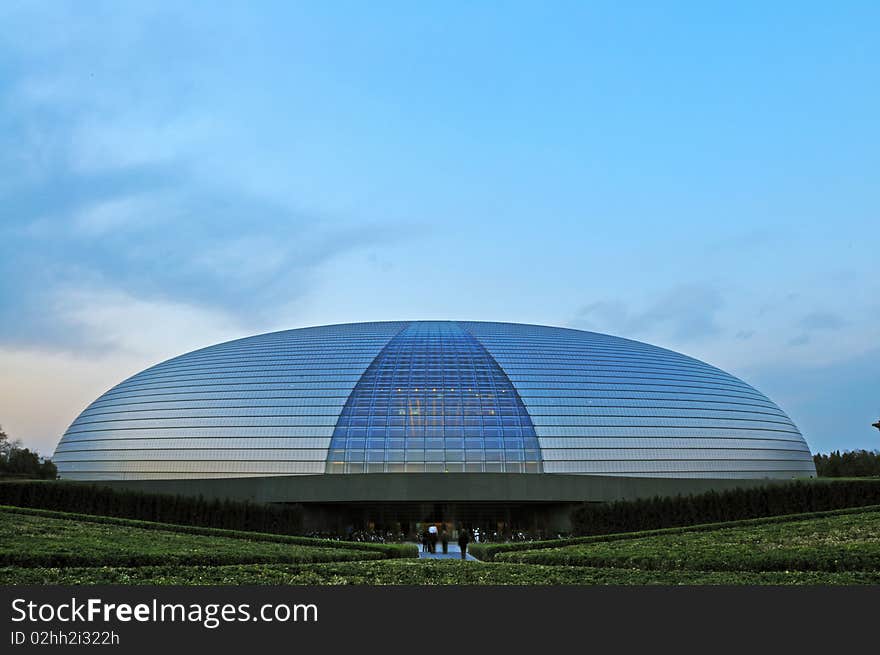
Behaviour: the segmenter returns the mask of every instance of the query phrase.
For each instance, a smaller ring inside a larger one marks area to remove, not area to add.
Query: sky
[[[814,451],[880,447],[880,350],[880,8],[877,2],[592,2],[371,3],[359,2],[5,2],[0,3],[0,424],[10,436],[47,455],[76,414],[106,389],[148,366],[197,347],[272,330],[367,320],[458,319],[524,322],[601,331],[672,348],[723,368],[761,389],[791,415]]]

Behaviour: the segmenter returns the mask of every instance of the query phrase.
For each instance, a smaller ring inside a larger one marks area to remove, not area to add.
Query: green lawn
[[[599,541],[556,548],[496,554],[496,561],[569,566],[629,568],[644,570],[743,571],[759,572],[795,570],[802,571],[880,571],[880,511],[874,510],[840,515],[755,525],[720,528],[709,531],[683,530],[674,533],[611,541]]]
[[[176,566],[66,568],[38,568],[0,567],[0,584],[52,584],[75,585],[111,584],[134,585],[335,585],[358,584],[383,585],[707,585],[809,585],[880,584],[880,571],[840,572],[795,571],[787,572],[661,571],[497,563],[463,562],[456,560],[395,560],[288,565]]]
[[[385,557],[382,552],[314,546],[237,538],[188,534],[167,530],[153,529],[75,519],[52,518],[45,516],[0,510],[0,564],[22,567],[53,566],[108,566],[181,565],[222,565],[252,563],[291,563],[378,559]]]
[[[481,561],[492,561],[504,553],[527,551],[534,551],[542,549],[556,549],[567,546],[626,540],[663,535],[674,535],[684,533],[709,532],[727,528],[759,526],[855,514],[880,511],[880,505],[869,505],[842,509],[735,520],[717,523],[709,523],[636,531],[623,532],[527,542],[480,543],[471,545],[470,552]]]
[[[284,584],[335,585],[339,584],[586,585],[807,585],[880,584],[880,510],[875,508],[771,520],[668,530],[650,534],[610,535],[567,547],[498,553],[494,562],[433,561],[393,558],[410,551],[405,548],[391,549],[275,535],[223,531],[177,526],[0,507],[0,584],[148,584],[205,585]]]

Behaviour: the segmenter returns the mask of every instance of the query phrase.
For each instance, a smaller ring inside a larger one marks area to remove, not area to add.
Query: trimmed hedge
[[[11,481],[0,481],[0,504],[86,514],[108,516],[158,522],[280,534],[301,534],[303,530],[303,511],[300,505],[286,506],[224,500],[208,500],[204,498],[113,489],[98,485],[50,481]]]
[[[383,560],[292,565],[174,566],[66,568],[24,568],[0,567],[0,584],[9,585],[349,585],[707,585],[833,585],[880,584],[880,571],[827,572],[823,571],[747,572],[712,571],[644,571],[628,569],[546,566],[522,564],[484,564],[451,560]]]
[[[713,531],[728,528],[766,525],[821,518],[880,511],[880,505],[867,506],[822,512],[814,512],[704,524],[618,533],[527,542],[475,544],[469,546],[469,552],[478,559],[484,561],[492,561],[508,553],[537,550],[552,549],[576,545],[637,539],[648,537],[697,532]]]
[[[880,480],[857,480],[798,481],[752,488],[733,489],[720,492],[712,491],[692,496],[660,497],[631,501],[621,501],[604,504],[586,503],[574,510],[571,517],[574,536],[584,536],[739,520],[752,518],[835,510],[845,508],[880,504]]]
[[[377,552],[386,558],[405,558],[418,557],[418,547],[414,544],[383,544],[346,541],[277,534],[160,523],[113,517],[63,512],[48,510],[0,505],[0,512],[20,514],[119,526],[203,536],[232,538],[258,542],[268,542],[324,548]]]

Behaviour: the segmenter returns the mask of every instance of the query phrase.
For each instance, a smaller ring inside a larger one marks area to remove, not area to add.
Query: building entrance
[[[427,503],[333,503],[304,505],[306,526],[309,531],[348,537],[357,532],[393,540],[414,540],[432,525],[439,531],[445,528],[452,539],[457,538],[458,529],[468,529],[481,541],[494,541],[552,537],[568,530],[568,517],[573,504],[524,503],[514,504],[467,502]]]

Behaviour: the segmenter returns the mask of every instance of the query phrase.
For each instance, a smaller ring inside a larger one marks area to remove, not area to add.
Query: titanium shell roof
[[[452,321],[359,323],[288,330],[218,344],[165,361],[127,379],[98,398],[75,419],[58,444],[54,458],[62,478],[120,480],[338,474],[382,472],[492,472],[680,478],[790,478],[816,475],[808,444],[788,416],[766,396],[739,379],[691,357],[640,342],[581,330],[520,324]]]

